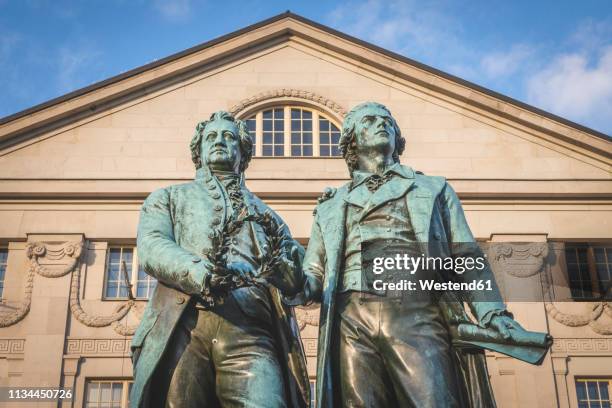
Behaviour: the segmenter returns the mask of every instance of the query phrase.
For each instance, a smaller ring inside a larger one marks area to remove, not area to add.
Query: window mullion
[[[124,259],[124,249],[126,249],[122,246],[120,247],[119,256],[119,271],[117,285],[117,296],[118,298],[122,298],[121,293],[121,288],[127,271],[124,270],[123,265],[125,264]]]
[[[122,384],[122,396],[121,407],[129,408],[128,407],[129,387],[129,381],[124,381]]]
[[[138,247],[134,246],[133,251],[132,275],[131,279],[132,279],[130,283],[132,285],[128,289],[132,296],[135,298],[137,297],[137,292],[139,276],[139,272],[138,259],[137,248]]]
[[[291,106],[284,106],[284,123],[283,127],[284,131],[284,156],[287,157],[291,156]]]
[[[255,131],[256,135],[255,156],[259,156],[259,157],[263,155],[263,111],[259,111],[256,115],[256,126]]]
[[[103,288],[102,299],[106,299],[107,298],[108,282],[109,278],[110,258],[111,247],[107,246],[105,263],[104,267],[104,271]]]
[[[128,276],[127,270],[124,270],[124,274],[120,274],[118,285],[118,292],[119,298],[123,299],[124,298],[121,294],[121,287],[124,283],[128,285],[126,289],[129,291],[129,279],[133,278],[131,276],[133,269]],[[128,265],[125,261],[125,254],[127,247],[122,245],[121,249],[120,268],[120,272],[124,264],[126,269]],[[134,252],[132,249],[132,259],[134,256]],[[128,282],[125,282],[127,277]],[[133,258],[132,261],[133,263]]]
[[[313,157],[320,157],[320,141],[319,118],[319,113],[313,110],[312,119],[313,120],[312,125],[312,143]]]
[[[587,249],[587,262],[589,275],[591,280],[592,296],[597,297],[600,293],[599,281],[598,276],[596,269],[594,251],[593,247],[590,244]]]

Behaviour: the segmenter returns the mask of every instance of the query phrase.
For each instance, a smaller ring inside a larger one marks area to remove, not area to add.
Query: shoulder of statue
[[[180,193],[191,190],[196,190],[200,189],[199,184],[202,184],[197,180],[187,182],[169,185],[165,187],[160,188],[152,192],[148,197],[156,197],[154,198],[166,197],[170,199],[178,193]]]
[[[146,197],[145,202],[151,202],[166,199],[169,197],[171,190],[174,186],[170,186],[162,187],[157,189],[153,191]]]
[[[446,178],[442,176],[429,176],[420,171],[415,171],[415,177],[418,184],[430,190],[436,194],[442,191],[446,184]]]
[[[319,207],[326,202],[327,202],[335,197],[338,191],[338,189],[333,187],[326,187],[321,195],[317,199],[317,204],[313,212],[313,215],[316,215]]]
[[[249,190],[244,186],[243,187],[242,185],[241,190],[246,198],[252,203],[253,203],[259,206],[267,206],[259,197]]]
[[[165,189],[168,192],[179,191],[187,189],[194,188],[198,186],[198,184],[202,183],[197,180],[187,182],[169,185],[161,189]]]

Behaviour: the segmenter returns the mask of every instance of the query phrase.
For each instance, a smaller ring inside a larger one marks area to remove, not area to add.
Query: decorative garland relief
[[[280,98],[293,98],[316,103],[326,107],[343,118],[347,112],[343,107],[330,99],[310,91],[288,88],[281,88],[260,93],[245,99],[241,101],[237,104],[230,108],[230,113],[234,116],[248,108],[260,102],[271,99]]]
[[[83,251],[84,241],[76,241],[59,243],[39,242],[27,243],[26,248],[26,254],[29,264],[25,283],[24,296],[20,306],[16,310],[0,314],[0,327],[8,327],[21,321],[30,312],[34,278],[35,274],[48,278],[58,278],[72,273],[69,300],[70,309],[76,320],[89,327],[102,327],[111,326],[115,332],[126,337],[134,334],[138,324],[133,325],[121,324],[120,321],[133,309],[138,319],[142,317],[143,305],[137,305],[133,298],[118,305],[110,316],[99,316],[90,314],[84,311],[79,301],[79,293],[81,269],[79,261]]]
[[[596,333],[603,335],[612,335],[612,323],[605,324],[600,320],[604,314],[612,319],[612,303],[604,301],[584,303],[584,311],[578,314],[562,313],[555,304],[551,293],[552,281],[544,266],[547,262],[549,251],[549,243],[541,243],[516,243],[496,244],[494,248],[494,260],[504,273],[519,278],[528,278],[543,272],[542,277],[543,288],[545,292],[545,309],[550,317],[563,325],[570,327],[579,327],[588,326]]]
[[[8,327],[21,321],[30,311],[35,273],[47,278],[58,278],[72,272],[69,304],[73,316],[80,322],[89,327],[102,327],[111,326],[116,333],[125,336],[133,335],[139,324],[129,325],[120,323],[132,309],[139,321],[142,316],[144,306],[131,299],[119,304],[111,315],[100,316],[87,313],[82,307],[79,301],[79,292],[81,272],[79,261],[83,251],[84,241],[77,242],[51,243],[40,242],[28,243],[26,247],[26,254],[29,261],[29,266],[25,281],[23,300],[17,309],[7,313],[0,313],[0,327]],[[548,314],[556,321],[568,327],[576,327],[589,326],[594,332],[604,335],[612,335],[612,324],[604,324],[598,320],[604,315],[612,318],[612,302],[598,302],[586,303],[584,312],[580,314],[562,313],[552,301],[545,301],[545,307]],[[543,264],[548,252],[546,245],[542,246],[515,247],[514,245],[509,245],[496,255],[497,260],[514,266],[508,269],[516,272],[510,274],[517,277],[529,277],[541,272]],[[297,308],[297,314],[300,331],[308,325],[318,326],[318,307]],[[517,261],[524,268],[516,269]]]

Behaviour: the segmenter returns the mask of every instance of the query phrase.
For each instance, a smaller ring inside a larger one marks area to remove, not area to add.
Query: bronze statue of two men
[[[506,310],[489,267],[469,274],[455,275],[455,279],[490,279],[494,290],[485,301],[469,294],[449,300],[432,293],[418,299],[391,298],[372,289],[365,277],[363,251],[366,245],[392,242],[395,246],[409,248],[416,244],[430,256],[477,256],[479,251],[465,219],[459,199],[445,178],[427,176],[399,163],[406,142],[388,108],[370,101],[354,107],[344,119],[340,147],[352,180],[338,189],[327,189],[317,204],[311,235],[306,253],[279,217],[244,186],[244,173],[254,150],[245,123],[224,112],[215,112],[209,120],[198,124],[190,147],[197,174],[194,181],[154,191],[143,204],[138,232],[139,260],[145,271],[159,281],[132,342],[135,381],[131,393],[131,407],[310,407],[310,391],[304,354],[292,305],[321,302],[316,401],[317,407],[495,407],[482,348],[456,346],[490,344],[457,338],[457,327],[473,327],[501,340],[495,350],[504,352],[504,345],[513,345],[511,355],[536,363],[530,348],[520,349],[524,331]],[[463,300],[469,305],[474,322],[463,308]]]

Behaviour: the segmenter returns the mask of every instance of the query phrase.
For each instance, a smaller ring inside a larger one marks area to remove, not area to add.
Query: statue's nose
[[[225,140],[222,134],[220,133],[218,133],[215,138],[214,141],[214,145],[217,146],[225,147],[226,145]]]

